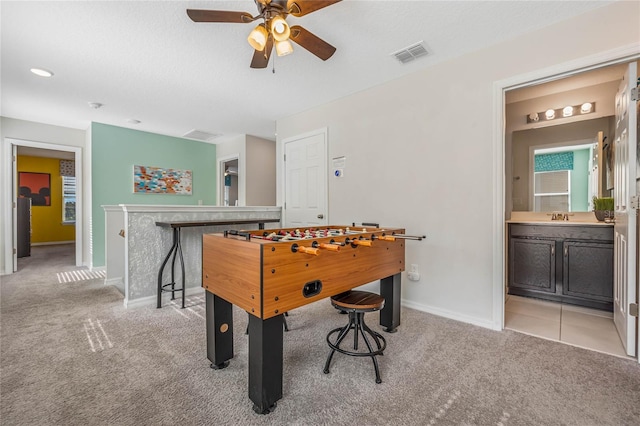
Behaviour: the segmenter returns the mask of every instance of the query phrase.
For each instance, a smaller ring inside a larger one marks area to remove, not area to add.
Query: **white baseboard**
[[[104,285],[113,285],[117,287],[123,287],[124,285],[124,283],[121,276],[116,278],[112,278],[106,279],[105,278]]]
[[[128,300],[125,296],[124,305],[127,309],[131,308],[135,308],[144,306],[155,305],[157,302],[157,297],[158,296],[154,295],[132,300]],[[203,295],[205,290],[201,287],[188,287],[186,290],[186,296],[188,297],[194,295]],[[170,300],[170,293],[163,293],[162,299],[163,305]],[[179,292],[175,300],[180,300],[181,296]]]
[[[407,307],[439,316],[462,322],[494,330],[501,330],[495,328],[493,321],[481,319],[474,317],[459,314],[459,313],[417,303],[403,299],[402,301],[402,305]]]

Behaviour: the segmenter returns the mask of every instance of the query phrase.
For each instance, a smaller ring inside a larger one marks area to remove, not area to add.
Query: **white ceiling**
[[[0,1],[1,25],[1,77],[0,114],[8,117],[84,129],[93,121],[179,137],[192,130],[223,134],[219,142],[238,134],[249,134],[274,140],[276,120],[391,80],[463,54],[483,48],[610,3],[606,1],[381,1],[346,0],[300,18],[289,16],[289,23],[301,25],[338,48],[333,57],[325,63],[294,43],[294,54],[280,58],[275,56],[275,75],[271,63],[267,69],[257,70],[248,68],[253,52],[246,40],[253,24],[194,23],[185,15],[186,8],[246,11],[256,15],[256,5],[250,0],[232,1],[76,1],[62,2]],[[404,66],[390,54],[422,40],[430,54]],[[54,77],[45,80],[28,72],[34,66],[54,71]],[[88,102],[103,103],[102,109],[90,109]],[[131,125],[127,119],[139,119],[141,124]]]

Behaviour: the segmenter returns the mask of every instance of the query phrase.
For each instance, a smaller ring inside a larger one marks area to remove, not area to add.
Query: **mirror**
[[[604,117],[599,119],[580,121],[582,122],[512,132],[512,181],[513,211],[551,212],[555,211],[572,212],[583,212],[592,211],[592,196],[605,196],[610,193],[607,187],[606,164],[606,135],[612,127],[612,117]]]
[[[598,142],[588,144],[564,146],[553,148],[543,148],[533,149],[532,191],[533,199],[530,203],[533,212],[542,212],[557,211],[564,212],[591,211],[593,207],[592,198],[598,195]]]

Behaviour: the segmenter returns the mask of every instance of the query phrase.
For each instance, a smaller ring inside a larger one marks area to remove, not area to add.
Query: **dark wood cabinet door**
[[[510,238],[510,245],[509,274],[509,287],[535,290],[550,293],[556,293],[556,281],[555,240],[516,238]]]
[[[563,246],[563,294],[573,296],[583,297],[595,300],[613,302],[613,244],[569,241],[564,241]]]

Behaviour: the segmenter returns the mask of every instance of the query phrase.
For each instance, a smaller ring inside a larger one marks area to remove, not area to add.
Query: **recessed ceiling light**
[[[573,115],[573,106],[567,106],[563,108],[563,117],[569,117]]]
[[[31,68],[30,71],[34,74],[41,77],[51,77],[55,74],[53,72],[45,69],[39,68]]]
[[[126,121],[131,124],[140,124],[141,122],[142,121],[135,119],[130,119],[132,118],[126,120]]]
[[[103,104],[96,102],[88,102],[89,107],[93,108],[94,109],[98,109],[102,107],[103,105]]]

